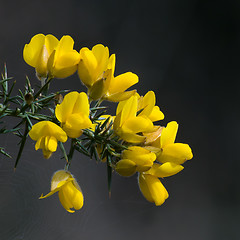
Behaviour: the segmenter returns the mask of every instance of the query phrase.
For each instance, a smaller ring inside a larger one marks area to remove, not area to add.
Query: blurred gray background
[[[177,141],[190,144],[194,154],[194,159],[186,163],[184,171],[175,176],[162,180],[170,195],[163,206],[157,207],[145,200],[138,189],[136,177],[124,178],[114,174],[112,185],[112,198],[108,199],[106,168],[105,164],[99,164],[79,154],[75,155],[70,169],[77,179],[82,188],[85,198],[84,208],[74,214],[67,213],[59,202],[57,194],[44,200],[38,200],[39,195],[48,193],[53,172],[65,166],[59,149],[49,160],[43,159],[41,151],[35,152],[34,142],[29,138],[16,172],[13,169],[15,160],[0,156],[0,240],[60,240],[119,239],[210,240],[240,240],[239,226],[240,218],[239,169],[240,165],[239,152],[239,139],[240,129],[239,125],[240,33],[240,1],[177,0],[139,1],[130,0],[112,1],[107,0],[99,1],[56,0],[48,1],[4,1],[0,0],[0,69],[6,61],[9,74],[17,81],[16,88],[22,88],[27,74],[34,85],[38,83],[33,69],[23,61],[22,54],[24,44],[28,43],[33,35],[39,33],[55,35],[58,39],[67,34],[71,35],[75,41],[76,51],[85,46],[90,48],[99,42],[109,47],[111,53],[117,53],[116,75],[129,71],[136,73],[141,80],[136,87],[141,95],[152,89],[156,93],[157,103],[165,115],[164,125],[175,119],[180,125]],[[52,91],[63,89],[85,91],[76,74],[68,79],[55,79],[51,86]],[[12,156],[16,158],[18,138],[10,135],[0,135],[0,143]]]

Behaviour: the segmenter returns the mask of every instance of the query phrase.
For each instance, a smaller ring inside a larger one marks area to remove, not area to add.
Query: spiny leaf
[[[28,123],[26,122],[24,135],[22,136],[21,143],[18,153],[15,163],[14,169],[16,169],[18,163],[20,158],[21,158],[22,152],[25,145],[26,140],[28,133],[29,129],[28,131]]]
[[[109,155],[107,155],[107,171],[108,185],[109,199],[111,196],[111,189],[112,177],[112,173],[111,160],[111,156]]]
[[[91,115],[91,119],[93,122],[98,120],[100,116],[104,115],[106,112],[106,110],[102,111],[96,115],[92,116]]]
[[[102,123],[101,128],[103,130],[105,128],[109,121],[111,117],[110,116]]]
[[[62,152],[67,163],[68,163],[68,157],[66,151],[62,142],[58,142],[60,148]]]
[[[4,148],[0,147],[0,153],[10,158],[12,158],[9,154],[5,152]]]
[[[90,157],[90,155],[88,151],[80,142],[76,142],[75,148],[77,151],[82,153]]]

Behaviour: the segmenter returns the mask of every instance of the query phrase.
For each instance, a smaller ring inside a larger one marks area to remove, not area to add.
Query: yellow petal
[[[138,82],[138,76],[136,74],[129,72],[122,74],[114,78],[111,82],[108,90],[109,94],[115,94],[113,93],[123,92],[130,87]]]
[[[56,52],[56,58],[58,58],[62,55],[68,52],[73,50],[74,40],[70,37],[72,36],[66,35],[64,36],[60,39],[60,40],[56,50],[57,54]]]
[[[144,116],[141,116],[137,117],[133,117],[126,120],[122,126],[122,130],[127,132],[132,131],[134,133],[144,132],[151,131],[153,127],[153,124],[151,120]]]
[[[151,168],[152,164],[153,166],[153,161],[155,161],[156,157],[157,156],[153,153],[141,147],[135,146],[131,147],[127,148],[129,149],[123,151],[122,156],[123,159],[128,159],[132,161],[137,165],[137,169],[136,170],[140,172],[144,172]]]
[[[158,106],[154,106],[152,111],[149,116],[148,116],[151,121],[153,122],[157,121],[162,120],[164,119],[164,115],[160,110]]]
[[[35,145],[35,150],[41,149],[44,148],[45,138],[45,136],[41,136],[43,137],[40,137],[37,141]]]
[[[80,136],[82,133],[82,129],[90,128],[92,125],[92,123],[90,119],[84,114],[81,113],[77,114],[71,114],[68,118],[66,122],[63,126],[64,131],[66,131],[67,135],[72,138],[76,138]]]
[[[83,197],[82,192],[77,189],[73,184],[72,181],[66,184],[62,187],[63,194],[65,197],[67,201],[68,199],[69,204],[69,208],[72,208],[72,207],[77,210],[79,210],[83,205]],[[71,204],[71,207],[70,206]]]
[[[89,114],[89,103],[87,95],[85,92],[80,92],[77,98],[72,111],[72,114],[78,113],[82,113],[88,116]]]
[[[92,48],[92,52],[94,55],[97,61],[97,66],[95,70],[96,71],[95,75],[96,77],[96,81],[99,76],[100,75],[106,70],[108,63],[109,55],[109,51],[108,47],[106,47],[101,44],[97,44]]]
[[[45,36],[42,34],[37,34],[31,39],[30,43],[25,45],[23,52],[23,57],[26,63],[35,68],[36,67],[39,56],[40,53],[43,45],[44,45],[45,41]]]
[[[121,175],[127,177],[131,176],[136,173],[136,169],[137,169],[136,163],[135,163],[132,161],[128,159],[123,159],[118,162],[117,162],[115,170]]]
[[[67,120],[65,124],[70,126],[70,128],[77,129],[85,129],[91,127],[92,123],[88,117],[87,115],[81,113],[77,113],[75,114],[71,114]]]
[[[95,71],[97,67],[97,63],[98,65],[96,58],[92,52],[87,48],[82,48],[80,51],[80,60],[78,66],[78,74],[81,81],[88,87],[92,86],[96,79],[96,73]]]
[[[49,34],[45,36],[45,44],[47,49],[49,53],[49,55],[52,53],[55,48],[56,50],[57,44],[58,46],[59,41],[56,37],[50,34]]]
[[[58,71],[62,69],[63,68],[68,68],[72,66],[76,66],[78,64],[79,60],[80,57],[78,52],[74,50],[72,50],[64,54],[62,54],[57,60],[56,58],[55,71]]]
[[[121,92],[109,95],[107,95],[103,98],[109,101],[116,102],[120,102],[128,99],[134,95],[136,94],[136,90],[132,90],[132,91]]]
[[[63,124],[63,128],[66,133],[68,137],[73,138],[77,138],[81,136],[83,132],[82,129],[74,129],[65,124],[64,126]]]
[[[168,192],[157,177],[147,174],[139,174],[139,186],[142,193],[145,198],[149,201],[155,203],[156,206],[159,206],[163,204],[166,198],[167,200],[168,196]]]
[[[124,122],[128,119],[132,117],[135,117],[136,116],[137,108],[137,98],[136,96],[132,96],[132,97],[128,99],[125,103],[125,104],[122,109],[121,113],[120,126],[122,126]]]
[[[39,198],[39,199],[43,199],[48,197],[52,195],[58,191],[59,191],[60,188],[57,188],[55,189],[44,196],[43,197],[43,193]]]
[[[55,50],[54,50],[49,58],[48,65],[48,69],[50,76],[60,78],[64,78],[69,76],[73,74],[77,69],[77,65],[79,61],[80,57],[79,53],[77,51],[73,50],[74,41],[73,40],[70,36],[63,36],[59,42],[59,43]]]
[[[72,213],[76,212],[70,209],[70,208],[74,207],[73,206],[70,201],[66,194],[65,193],[61,188],[60,191],[58,193],[59,199],[62,205],[65,209],[66,210],[71,213]]]
[[[76,52],[78,51],[73,51],[69,52],[60,56],[59,58],[55,60],[55,64],[53,68],[49,70],[51,76],[58,78],[65,78],[75,73],[77,69],[77,65],[79,61],[79,54]]]
[[[157,157],[157,160],[162,163],[169,162],[171,162],[177,164],[182,164],[187,160],[188,160],[192,159],[193,155],[191,149],[188,144],[178,143],[173,143],[175,144],[170,144],[164,147],[161,154]]]
[[[151,169],[146,172],[145,173],[145,174],[149,174],[154,176],[162,178],[171,176],[176,174],[184,169],[184,167],[178,164],[167,162],[161,165],[156,163],[154,163]]]
[[[73,208],[77,210],[81,209],[83,207],[84,201],[83,194],[79,191],[76,189],[75,188],[74,195],[72,197]]]
[[[143,136],[130,132],[117,131],[116,133],[120,136],[120,138],[126,141],[127,142],[131,143],[135,143],[135,144],[144,142],[146,138]]]
[[[127,102],[128,100],[129,102],[129,99],[125,99],[127,100],[120,101],[118,104],[116,111],[116,115],[120,114],[122,111]]]
[[[114,75],[115,68],[116,58],[115,54],[112,54],[109,59],[108,62],[108,64],[107,69],[111,69],[112,71],[112,75]]]
[[[144,115],[149,116],[152,111],[154,106],[155,106],[155,93],[153,91],[149,91],[149,93],[148,91],[142,99],[141,97],[141,106],[139,110],[142,109],[143,109],[141,113],[138,115],[140,116]]]
[[[51,136],[52,137],[49,137],[47,148],[49,151],[54,152],[57,150],[57,139],[55,137]]]
[[[160,147],[162,148],[169,144],[173,144],[175,141],[176,135],[178,130],[178,126],[177,122],[173,121],[167,124],[166,128],[163,129],[161,134],[160,141],[160,145],[161,145]]]
[[[52,76],[56,78],[66,78],[74,74],[77,70],[77,65],[74,65],[74,66],[62,68],[60,69],[56,69],[52,72]]]
[[[122,152],[122,158],[131,159],[132,161],[139,160],[149,160],[153,162],[156,158],[155,154],[144,148],[137,146],[130,146],[130,147]]]
[[[78,98],[79,98],[79,93],[75,91],[71,92],[66,95],[65,96],[61,104],[58,104],[55,109],[55,114],[57,119],[61,122],[66,122],[67,118],[72,114],[73,110]],[[77,103],[76,107],[77,109],[80,103]]]

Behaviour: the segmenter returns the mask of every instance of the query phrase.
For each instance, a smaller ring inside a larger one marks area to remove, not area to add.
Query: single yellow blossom
[[[114,121],[113,128],[116,134],[118,135],[124,140],[131,143],[140,143],[145,141],[146,137],[138,134],[138,133],[151,131],[153,128],[153,124],[151,120],[146,116],[145,115],[141,116],[137,116],[138,100],[138,96],[134,95],[129,98],[129,99],[119,103],[117,109],[116,113],[116,117]]]
[[[88,94],[92,100],[96,100],[101,98],[107,100],[116,102],[125,100],[132,96],[136,92],[135,90],[127,92],[124,91],[138,82],[138,76],[130,72],[125,73],[118,76],[114,78],[115,64],[116,58],[114,53],[109,58],[109,49],[101,44],[97,44],[90,50],[85,47],[80,50],[80,60],[78,66],[78,73],[79,77],[83,83],[87,86],[88,90]]]
[[[56,118],[61,122],[61,125],[63,129],[67,134],[69,137],[74,138],[80,137],[82,133],[82,129],[90,128],[92,126],[92,122],[89,118],[89,103],[87,95],[83,92],[79,93],[74,91],[67,94],[64,98],[62,102],[62,103],[57,105],[55,111]]]
[[[146,116],[153,122],[157,121],[162,120],[164,119],[164,115],[160,110],[158,106],[155,106],[156,101],[155,94],[153,91],[149,91],[143,96],[139,96],[138,101],[138,106],[139,116],[143,116],[144,115]]]
[[[31,38],[30,43],[25,45],[23,52],[23,57],[26,63],[35,68],[38,77],[41,78],[41,77],[46,78],[48,74],[47,64],[50,56],[54,50],[57,46],[59,42],[57,38],[50,34],[46,35],[46,36],[42,34],[38,34]]]
[[[121,175],[124,176],[129,176],[133,175],[136,171],[140,172],[144,172],[150,169],[152,166],[156,158],[156,155],[150,151],[144,148],[137,146],[130,146],[130,147],[122,152],[121,157],[121,161],[117,162],[115,170]]]
[[[25,45],[23,52],[23,57],[26,63],[35,68],[37,75],[40,79],[45,78],[49,75],[52,79],[53,77],[60,78],[64,78],[69,76],[73,74],[77,69],[77,67],[80,57],[79,53],[75,50],[73,50],[74,41],[71,37],[67,35],[62,37],[60,41],[57,38],[50,34],[46,35],[41,34],[37,34],[31,39],[30,43]]]
[[[44,157],[44,158],[48,159],[52,154],[52,152],[55,152],[57,148],[57,141],[63,142],[67,142],[67,137],[66,133],[62,130],[62,128],[57,125],[56,124],[49,121],[42,121],[37,123],[32,127],[32,128],[29,133],[29,135],[33,140],[37,141],[35,145],[35,149],[38,150],[38,149],[42,149]]]
[[[82,192],[80,187],[75,179],[69,171],[62,170],[58,170],[60,171],[55,172],[52,178],[51,183],[51,192],[44,196],[43,197],[43,193],[40,198],[41,199],[48,197],[52,195],[57,192],[58,192],[59,199],[62,205],[68,212],[73,213],[76,211],[70,209],[73,208],[77,210],[81,209],[83,206],[84,200]]]
[[[168,123],[166,127],[162,131],[160,136],[156,141],[152,143],[152,145],[161,149],[161,150],[157,157],[157,161],[164,163],[169,162],[177,164],[183,164],[186,160],[190,160],[193,156],[192,151],[189,145],[187,144],[179,143],[175,143],[176,133],[177,135],[178,126],[177,122],[173,121],[169,123]]]
[[[89,88],[91,88],[98,80],[102,78],[103,73],[107,68],[107,66],[109,62],[109,49],[101,44],[97,44],[90,50],[86,47],[82,48],[80,51],[80,60],[78,66],[78,74],[80,79],[83,83],[85,85]]]
[[[65,78],[75,73],[77,69],[77,67],[80,57],[79,53],[75,50],[73,49],[74,41],[70,36],[66,35],[61,38],[57,46],[54,50],[49,58],[47,66],[49,73],[50,77],[63,78]]]
[[[129,91],[125,91],[129,88],[137,83],[138,83],[139,79],[137,75],[131,72],[127,72],[114,77],[115,63],[116,62],[115,55],[113,54],[110,59],[108,66],[108,70],[104,73],[104,77],[106,80],[106,84],[105,82],[106,88],[104,94],[102,98],[109,101],[118,102],[128,99],[136,93],[136,90]]]
[[[144,197],[150,202],[155,203],[156,206],[159,206],[163,204],[164,202],[168,197],[169,196],[167,191],[161,182],[158,178],[158,177],[148,174],[142,173],[140,173],[138,179],[138,181],[139,187]]]

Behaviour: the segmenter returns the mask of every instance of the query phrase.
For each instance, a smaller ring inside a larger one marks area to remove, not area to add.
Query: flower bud
[[[24,97],[25,100],[28,105],[31,105],[32,101],[33,103],[34,98],[32,94],[31,93],[27,93]]]

